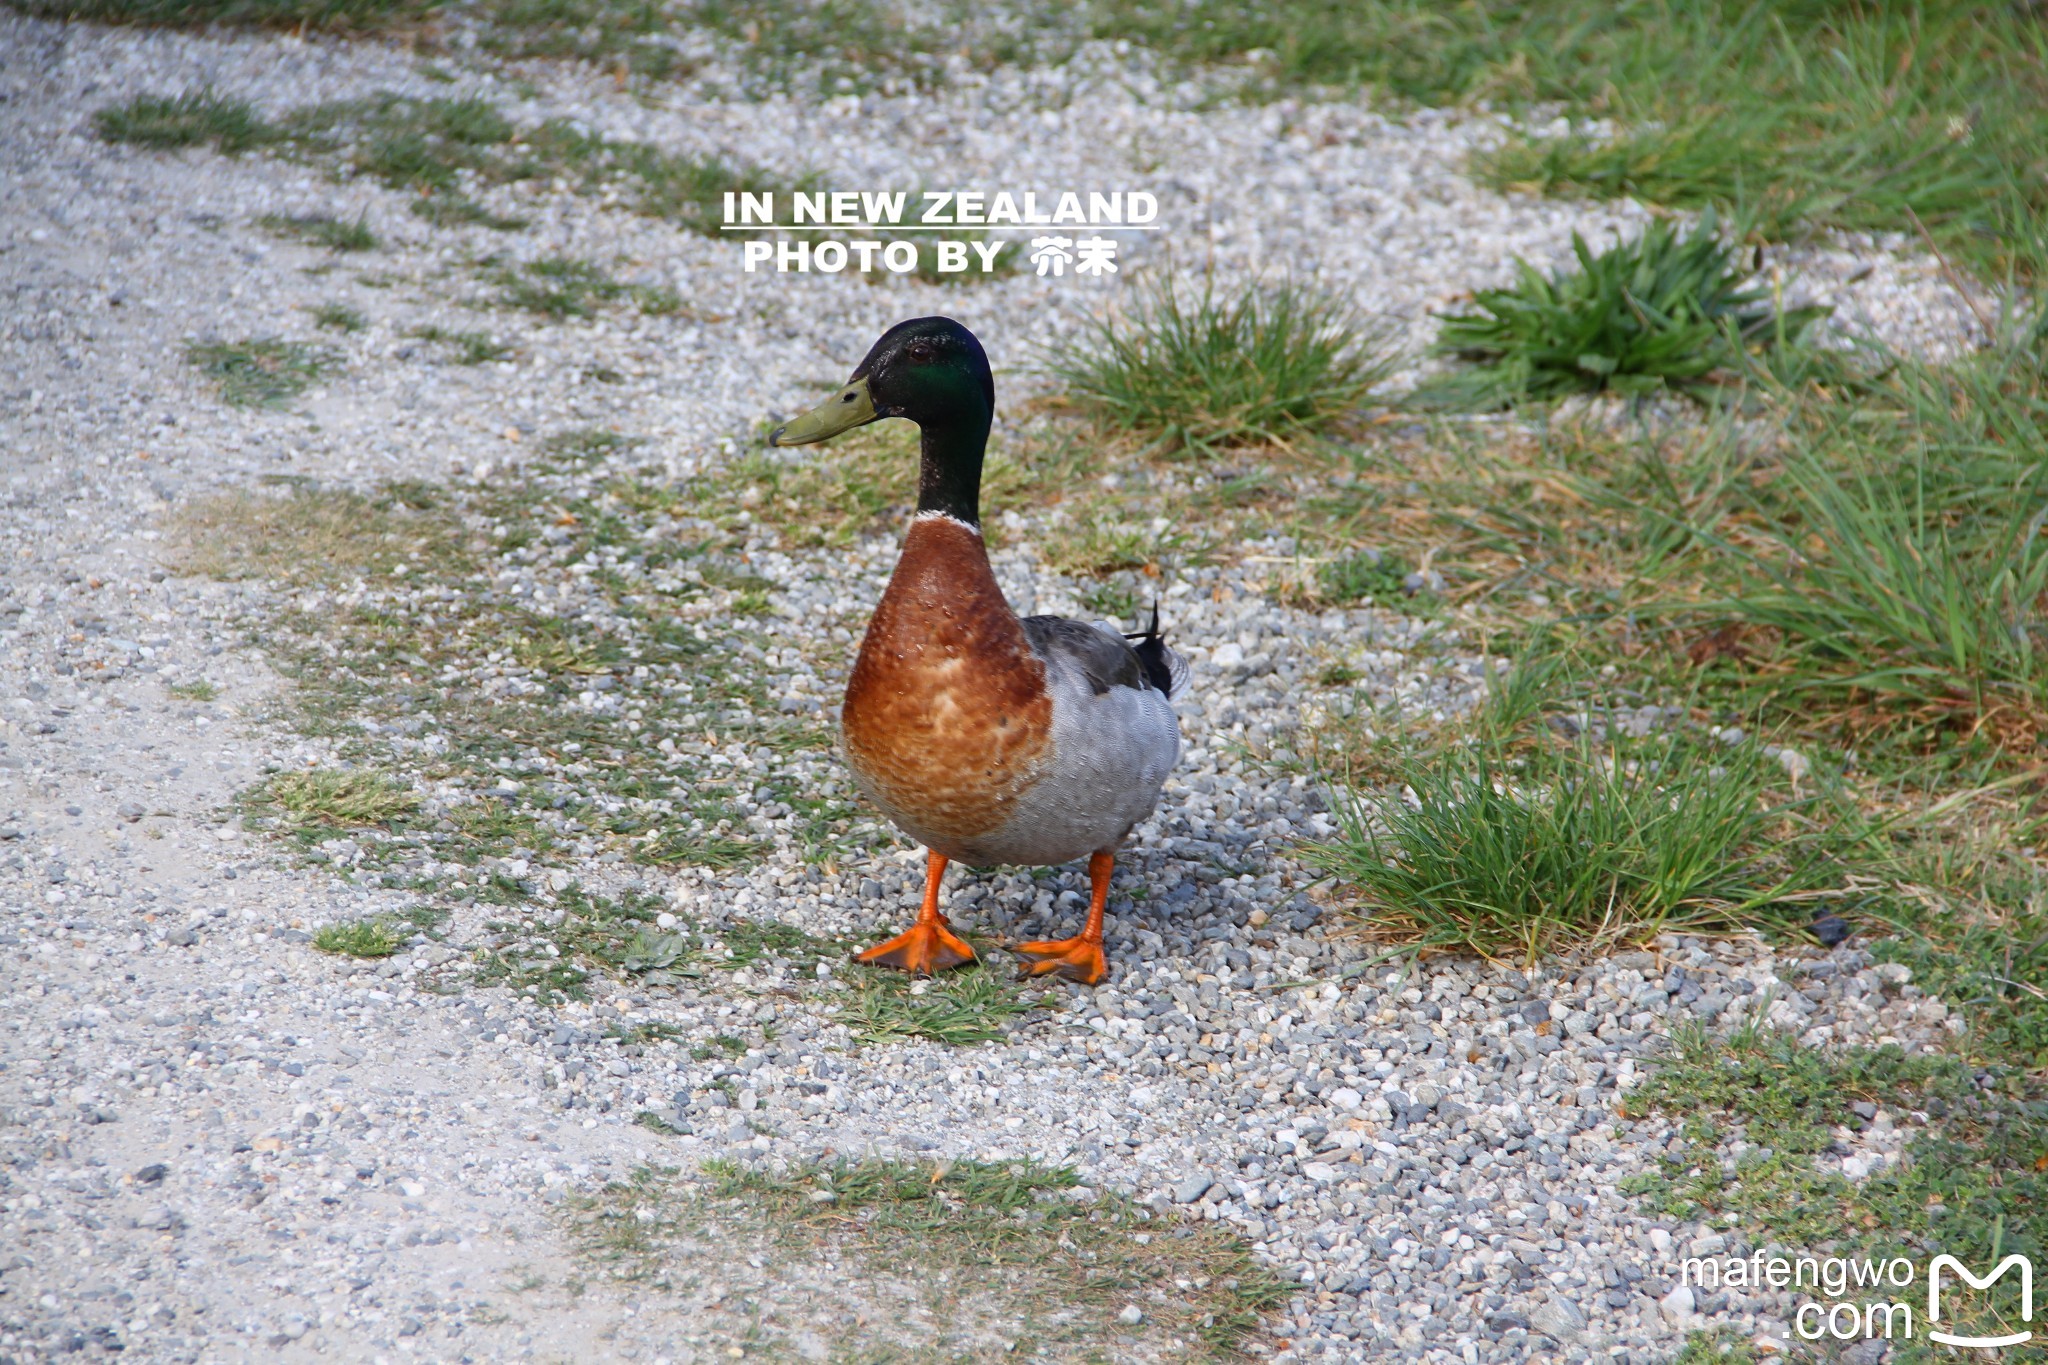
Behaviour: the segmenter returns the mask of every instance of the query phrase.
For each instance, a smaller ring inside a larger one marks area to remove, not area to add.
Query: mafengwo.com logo
[[[1695,1290],[1745,1292],[1792,1290],[1804,1297],[1792,1315],[1791,1330],[1802,1342],[1926,1341],[1956,1348],[1992,1351],[2024,1345],[2034,1341],[2033,1263],[2026,1255],[2006,1254],[1981,1275],[1952,1254],[1935,1255],[1922,1271],[1911,1259],[1827,1258],[1769,1256],[1760,1251],[1747,1258],[1689,1258],[1679,1262],[1679,1283]]]

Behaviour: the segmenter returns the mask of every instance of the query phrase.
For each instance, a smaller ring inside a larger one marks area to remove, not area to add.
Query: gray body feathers
[[[967,860],[973,863],[1056,864],[1115,849],[1137,823],[1150,816],[1181,748],[1178,727],[1170,702],[1185,687],[1186,667],[1157,636],[1156,626],[1135,646],[1114,628],[1046,615],[1021,620],[1028,642],[1044,666],[1053,705],[1051,758],[1047,768],[1021,797],[1003,827],[972,843]]]

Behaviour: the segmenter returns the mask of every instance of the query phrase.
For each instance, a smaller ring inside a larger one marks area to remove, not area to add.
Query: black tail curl
[[[1149,626],[1141,633],[1126,633],[1125,638],[1134,642],[1133,649],[1141,664],[1148,682],[1172,700],[1185,692],[1189,679],[1188,666],[1183,658],[1166,645],[1160,627],[1158,604],[1156,600],[1152,605]]]

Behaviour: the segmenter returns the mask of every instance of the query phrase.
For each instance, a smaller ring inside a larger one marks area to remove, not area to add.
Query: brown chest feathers
[[[1052,708],[1043,670],[995,581],[979,534],[948,518],[915,521],[893,577],[869,625],[849,682],[841,724],[850,765],[888,814],[943,853],[948,842],[976,839],[1002,827],[1020,794],[1030,788],[1047,756]]]

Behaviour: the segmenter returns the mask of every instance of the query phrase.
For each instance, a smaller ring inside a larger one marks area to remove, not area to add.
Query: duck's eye
[[[926,362],[932,359],[934,353],[933,348],[926,342],[915,342],[908,349],[909,358],[915,362]]]

